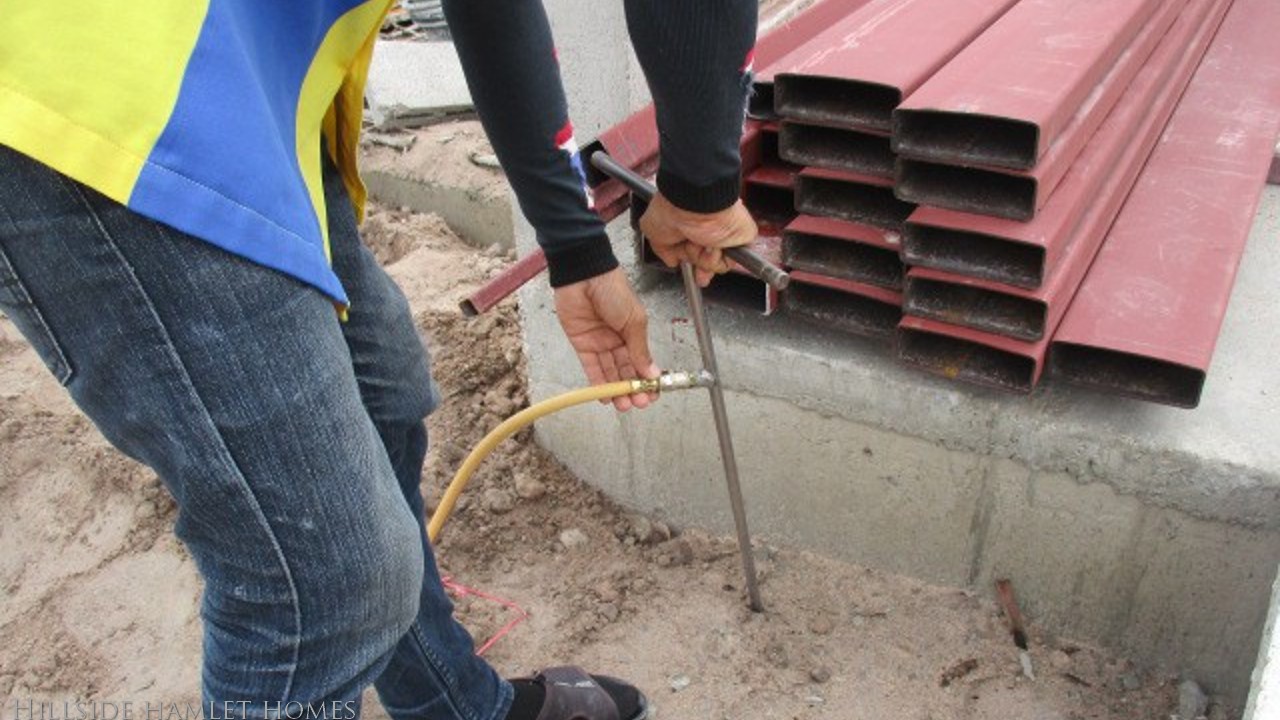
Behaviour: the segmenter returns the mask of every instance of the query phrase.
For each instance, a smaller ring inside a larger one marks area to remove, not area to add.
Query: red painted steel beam
[[[1271,159],[1280,123],[1280,54],[1274,32],[1280,25],[1280,4],[1270,0],[1237,0],[1188,88],[1054,338],[1050,366],[1056,377],[1123,395],[1185,407],[1197,406]]]
[[[1128,149],[1132,150],[1135,128],[1150,109],[1209,9],[1208,0],[1191,0],[1176,22],[1078,158],[1042,211],[1030,223],[922,206],[913,213],[903,228],[903,259],[909,264],[993,281],[1028,289],[1040,288],[1056,274],[1073,248],[1077,225],[1119,166]]]
[[[748,174],[745,179],[747,185],[759,185],[793,192],[799,172],[798,168],[787,165],[782,166],[776,165],[765,165],[757,168]]]
[[[801,271],[791,273],[792,283],[782,295],[780,308],[789,315],[829,330],[878,339],[891,339],[901,318],[901,294],[892,291],[862,283]]]
[[[801,214],[828,217],[899,231],[916,206],[898,199],[894,194],[891,180],[880,177],[812,167],[801,171],[796,183],[795,208]]]
[[[905,310],[910,314],[975,328],[1028,341],[1041,340],[1056,328],[1144,164],[1150,154],[1218,26],[1229,0],[1195,0],[1155,59],[1172,61],[1166,66],[1151,64],[1134,83],[1135,92],[1117,107],[1098,137],[1109,141],[1108,154],[1114,152],[1117,161],[1070,236],[1060,264],[1044,285],[1034,291],[932,269],[914,268],[907,279]]]
[[[1186,5],[1186,0],[1160,0],[1158,9],[1089,94],[1076,113],[1032,169],[1012,170],[987,165],[967,166],[973,162],[999,162],[1002,158],[993,148],[1015,148],[1018,134],[999,129],[1008,118],[990,119],[959,113],[960,120],[946,120],[951,113],[912,109],[917,96],[927,93],[933,80],[894,114],[899,127],[894,139],[895,150],[905,155],[897,166],[897,191],[900,197],[919,203],[1028,221],[1042,208],[1085,146],[1120,99]],[[979,82],[996,86],[998,78]]]
[[[1031,344],[1005,337],[923,318],[908,315],[903,317],[897,332],[897,352],[899,359],[905,363],[943,377],[1011,392],[1028,393],[1034,388],[1042,373],[1042,359],[1048,342]]]
[[[743,153],[743,166],[750,169],[745,173],[744,182],[748,186],[754,184],[793,191],[797,176],[802,167],[781,159],[779,141],[779,128],[777,124],[748,120],[747,132],[754,134],[749,154],[745,142]]]
[[[890,146],[890,139],[887,132],[873,132],[802,124],[788,121],[782,123],[780,136],[779,151],[782,158],[793,164],[826,168],[889,178],[893,178],[895,171],[895,156]]]
[[[949,163],[994,165],[1019,169],[1032,168],[1074,121],[1096,87],[1159,7],[1168,0],[1097,0],[1064,5],[1063,0],[1022,0],[897,108],[894,120],[895,149],[900,153]],[[1105,115],[1106,107],[1096,106],[1095,111]]]
[[[778,62],[792,52],[809,42],[817,35],[865,5],[870,0],[820,0],[787,22],[774,28],[758,41],[755,49],[756,76],[748,105],[748,112],[752,117],[766,119],[776,118],[773,100],[773,76]]]
[[[546,268],[546,258],[540,251],[525,256],[506,269],[499,275],[460,303],[460,308],[467,317],[482,314],[492,308]]]
[[[831,277],[849,280],[901,292],[905,270],[898,252],[899,243],[897,233],[865,225],[812,216],[800,216],[785,228],[782,235],[782,262],[788,267]]]
[[[847,16],[777,63],[774,93],[775,109],[782,117],[815,124],[889,131],[893,109],[1008,10],[1017,0],[874,0],[856,12]]]
[[[644,177],[652,176],[657,170],[659,146],[655,106],[649,104],[603,132],[594,140],[582,148],[581,157],[588,158],[597,151],[603,150],[619,163]],[[598,213],[608,222],[625,210],[629,192],[621,182],[611,178],[588,163],[584,163],[588,182],[594,196]]]

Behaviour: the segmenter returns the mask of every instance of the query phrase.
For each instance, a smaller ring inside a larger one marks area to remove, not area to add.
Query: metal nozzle
[[[709,388],[715,385],[715,377],[705,369],[694,372],[681,371],[665,372],[657,379],[638,379],[632,381],[635,393],[659,393],[671,391],[699,388]]]
[[[678,390],[698,388],[711,388],[715,383],[715,378],[711,373],[705,370],[694,372],[664,372],[659,379],[659,385],[663,391]]]

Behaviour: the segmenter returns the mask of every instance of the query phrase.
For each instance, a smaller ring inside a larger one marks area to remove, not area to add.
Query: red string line
[[[489,594],[483,591],[468,587],[455,582],[450,576],[442,577],[442,585],[449,591],[459,598],[473,596],[495,603],[515,612],[515,617],[508,622],[476,650],[476,655],[481,656],[499,640],[510,632],[518,625],[529,617],[528,612],[512,601]]]

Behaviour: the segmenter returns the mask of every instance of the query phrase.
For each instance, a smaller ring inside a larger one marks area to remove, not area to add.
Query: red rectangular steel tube
[[[485,285],[461,302],[460,307],[465,316],[474,316],[484,313],[496,305],[546,268],[546,258],[540,249],[522,258],[505,270],[496,278]]]
[[[790,188],[769,184],[749,183],[744,186],[741,200],[760,225],[783,227],[799,214],[795,208],[794,191]]]
[[[744,141],[743,157],[744,183],[748,185],[755,184],[792,190],[801,167],[782,159],[780,155],[779,140],[779,127],[775,124],[748,120],[747,131],[754,134],[749,155]]]
[[[1056,377],[1119,394],[1185,407],[1197,406],[1229,299],[1240,257],[1254,218],[1280,124],[1280,57],[1274,32],[1280,25],[1280,4],[1270,0],[1237,0],[1136,184],[1054,338],[1050,365]]]
[[[1073,119],[1031,169],[1015,170],[978,164],[970,166],[970,158],[958,159],[945,152],[933,158],[926,148],[934,147],[928,140],[917,142],[904,130],[894,138],[895,150],[905,155],[898,167],[897,186],[900,197],[919,203],[1028,221],[1043,206],[1085,146],[1123,95],[1186,5],[1187,0],[1166,0],[1139,32],[1083,103]],[[964,151],[977,159],[987,151],[982,145],[1006,138],[998,133],[991,136],[983,134],[964,143]],[[930,124],[918,121],[917,113],[902,110],[897,116],[902,129]],[[926,151],[918,155],[913,152],[923,146]]]
[[[831,277],[849,280],[901,292],[905,270],[898,252],[897,234],[879,228],[822,217],[800,216],[785,228],[782,235],[782,263],[788,267]]]
[[[857,222],[897,231],[916,206],[899,200],[893,193],[892,181],[879,177],[818,168],[806,168],[798,175],[795,193],[795,207],[798,213],[835,218],[852,222]]]
[[[890,130],[893,109],[1008,10],[1018,0],[873,0],[778,62],[774,75],[774,106],[781,117],[817,124]]]
[[[1090,203],[1100,196],[1101,189],[1115,173],[1132,142],[1137,127],[1155,101],[1209,13],[1211,0],[1191,0],[1186,8],[1072,166],[1041,212],[1029,223],[921,205],[910,217],[903,228],[903,256],[906,263],[1009,284],[1028,289],[1039,288],[1058,271],[1072,244],[1073,234]]]
[[[1048,340],[1029,343],[1002,336],[906,314],[898,326],[897,337],[897,352],[899,359],[908,364],[943,377],[1012,392],[1030,393],[1041,378]]]
[[[1230,0],[1192,0],[1210,11],[1207,20],[1201,11],[1185,16],[1185,26],[1196,31],[1189,44],[1178,37],[1170,38],[1176,43],[1178,64],[1153,96],[1142,98],[1144,102],[1117,107],[1115,121],[1125,130],[1123,147],[1118,149],[1118,162],[1072,232],[1062,262],[1044,285],[1034,291],[926,268],[913,268],[907,278],[904,309],[909,314],[969,327],[1026,341],[1038,341],[1052,334],[1068,306],[1168,120],[1218,26]],[[1132,115],[1136,124],[1123,115]]]
[[[1165,0],[1022,0],[901,104],[894,116],[895,147],[900,153],[954,163],[974,163],[1029,169],[1047,152],[1136,35]]]
[[[757,185],[793,191],[800,169],[790,166],[764,165],[757,168],[746,175],[745,180],[746,185]]]
[[[827,329],[860,336],[882,339],[891,338],[901,317],[901,294],[861,283],[796,270],[792,275],[793,282],[781,296],[781,308],[788,314]]]
[[[895,177],[895,156],[890,147],[890,139],[887,132],[855,130],[803,124],[788,121],[782,123],[779,139],[779,153],[784,160],[799,165],[821,167],[889,178]]]
[[[778,62],[787,55],[809,42],[818,34],[865,5],[870,0],[820,0],[786,22],[773,28],[760,38],[755,49],[756,74],[748,105],[748,113],[753,117],[768,119],[776,117],[773,100],[773,75]]]

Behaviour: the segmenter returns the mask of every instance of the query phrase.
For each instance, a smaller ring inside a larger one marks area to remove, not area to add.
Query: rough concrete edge
[[[414,211],[438,214],[468,244],[482,248],[496,244],[505,249],[514,247],[513,204],[509,193],[502,193],[495,197],[486,199],[473,188],[462,185],[451,186],[425,182],[412,176],[381,169],[364,168],[362,177],[371,196],[379,202],[392,207],[407,207]]]
[[[1274,586],[1268,620],[1262,634],[1258,661],[1254,668],[1252,689],[1242,720],[1274,720],[1280,717],[1280,572],[1278,572]]]
[[[1025,425],[1026,413],[1041,413],[1044,407],[1055,405],[1060,395],[1077,395],[1072,388],[1049,388],[1029,398],[1026,412],[1007,412],[1007,397],[995,391],[960,386],[897,366],[884,349],[854,338],[823,336],[732,308],[709,305],[710,321],[716,331],[726,389],[783,400],[802,408],[871,425],[956,449],[1017,458],[1036,470],[1066,472],[1084,483],[1100,481],[1157,506],[1179,510],[1200,519],[1231,522],[1263,529],[1280,529],[1280,504],[1272,481],[1247,467],[1182,451],[1165,450],[1157,457],[1139,443],[1117,440],[1102,457],[1087,452],[1096,447],[1096,427],[1056,425],[1054,443],[1040,436],[1043,430]],[[649,309],[652,326],[685,315],[683,296],[672,280],[657,272],[643,280],[640,292]],[[874,384],[885,387],[893,402],[879,406],[859,402],[857,388]],[[839,364],[839,373],[829,373],[829,387],[817,387],[796,378],[806,370]],[[770,347],[780,355],[773,365],[738,361],[751,355],[755,346]],[[930,419],[937,413],[959,416],[963,431],[949,430],[955,419]],[[801,370],[798,374],[775,373],[776,361]],[[941,409],[931,414],[921,408]]]

